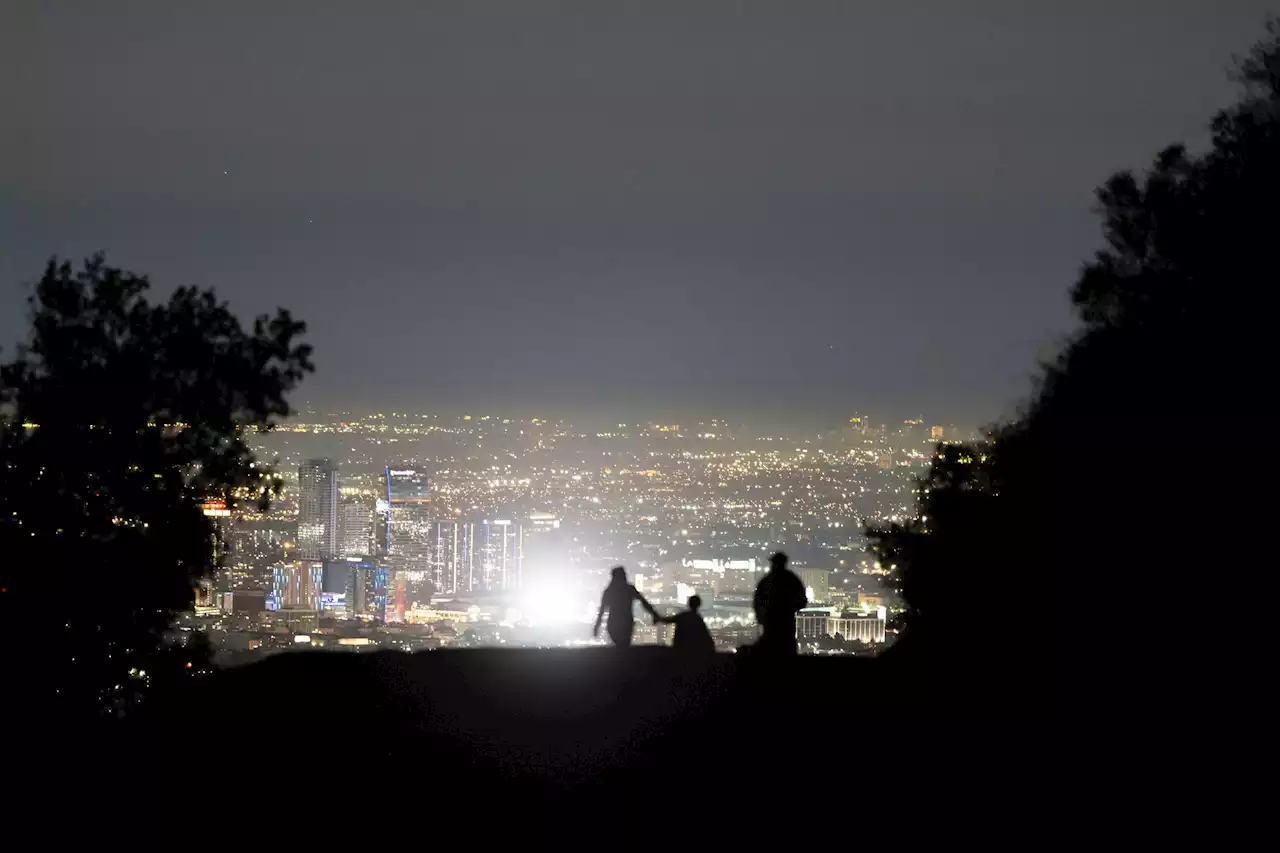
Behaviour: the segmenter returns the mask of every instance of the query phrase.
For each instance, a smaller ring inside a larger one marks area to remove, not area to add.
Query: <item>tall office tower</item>
[[[210,586],[210,592],[224,592],[229,590],[228,579],[225,572],[230,563],[230,546],[229,535],[231,527],[231,512],[223,500],[213,499],[202,503],[202,512],[209,520],[212,527],[211,549],[216,582]],[[197,600],[201,594],[197,589]]]
[[[311,459],[299,467],[298,524],[298,543],[299,557],[304,560],[322,560],[331,559],[337,554],[338,520],[338,477],[337,466],[329,459]]]
[[[338,557],[351,557],[368,556],[373,554],[374,515],[374,505],[371,499],[352,497],[343,497],[340,502],[339,513]]]
[[[475,525],[467,522],[438,520],[432,522],[429,529],[428,553],[429,565],[429,578],[437,594],[455,594],[471,592],[474,586],[472,574],[474,550],[474,539]]]
[[[315,561],[300,561],[281,564],[273,568],[273,593],[275,609],[286,609],[317,610],[323,583],[323,563]]]
[[[385,557],[388,553],[390,540],[389,525],[390,509],[388,501],[383,497],[379,497],[375,502],[374,513],[373,550],[374,555]]]
[[[811,604],[825,604],[829,602],[830,596],[830,570],[819,568],[801,568],[796,570],[806,589],[808,599]]]
[[[394,571],[429,571],[428,547],[431,523],[432,503],[429,488],[429,480],[426,473],[409,467],[397,468],[387,467],[385,471],[387,514],[387,536],[386,547],[390,568]]]
[[[567,530],[561,528],[560,519],[552,513],[542,512],[533,512],[528,517],[523,529],[522,556],[522,584],[526,586],[571,584],[576,580],[569,567],[570,559]]]
[[[345,599],[348,615],[353,618],[380,620],[385,618],[389,578],[387,569],[376,561],[362,560],[351,564],[346,580],[347,584]]]
[[[231,528],[227,550],[228,556],[226,564],[221,568],[222,591],[243,590],[268,590],[272,588],[272,567],[289,559],[289,551],[296,539],[296,521],[269,518],[253,519],[237,518]]]
[[[388,624],[404,623],[407,606],[409,577],[410,572],[391,572],[391,580],[388,592],[386,610],[384,618]]]
[[[520,523],[507,520],[485,520],[475,524],[472,569],[473,586],[488,591],[513,590],[520,588],[523,580],[523,528]]]

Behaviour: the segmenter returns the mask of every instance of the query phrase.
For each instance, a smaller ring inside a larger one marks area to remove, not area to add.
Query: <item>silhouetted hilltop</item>
[[[630,649],[462,650],[408,654],[393,652],[354,654],[307,652],[282,654],[253,665],[215,672],[183,693],[163,700],[137,723],[148,735],[178,736],[174,730],[215,732],[219,741],[251,742],[269,728],[273,743],[316,745],[325,756],[348,755],[358,762],[423,762],[440,772],[559,787],[599,783],[602,774],[644,772],[680,758],[689,748],[729,747],[740,756],[752,748],[772,749],[771,738],[753,748],[762,719],[796,722],[851,712],[897,713],[903,710],[876,660],[799,658],[780,668],[742,656],[720,655],[705,661],[684,661],[664,647],[638,647]]]
[[[328,839],[466,840],[480,845],[548,839],[558,850],[593,844],[602,831],[609,846],[648,847],[677,832],[691,843],[759,846],[765,834],[782,841],[809,827],[835,832],[848,818],[883,826],[895,809],[951,808],[989,781],[1040,798],[1028,781],[1051,770],[1041,745],[1050,728],[1045,719],[1023,719],[963,696],[945,702],[890,651],[887,658],[797,657],[781,665],[743,653],[690,661],[663,647],[629,648],[449,650],[418,653],[285,653],[252,665],[213,672],[180,691],[157,696],[144,713],[87,733],[62,732],[43,741],[58,759],[42,764],[63,783],[82,772],[102,780],[86,808],[107,818],[143,807],[149,813],[207,817],[237,841],[306,829]],[[938,791],[938,772],[966,776],[965,785]],[[949,832],[941,821],[911,832]]]

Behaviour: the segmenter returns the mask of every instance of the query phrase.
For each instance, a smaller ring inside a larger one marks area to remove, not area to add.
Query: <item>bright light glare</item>
[[[580,620],[582,608],[572,588],[566,585],[548,583],[526,589],[522,595],[523,613],[526,622],[533,626],[552,626],[568,624]]]

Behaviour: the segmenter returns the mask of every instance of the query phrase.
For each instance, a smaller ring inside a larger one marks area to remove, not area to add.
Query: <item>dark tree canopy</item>
[[[899,654],[930,660],[943,688],[963,696],[989,695],[1005,702],[1045,697],[1047,672],[1099,668],[1122,647],[1149,652],[1126,661],[1126,688],[1137,689],[1166,656],[1154,651],[1158,645],[1209,639],[1219,614],[1195,613],[1195,585],[1215,573],[1220,543],[1203,535],[1213,515],[1230,513],[1228,486],[1208,479],[1205,470],[1225,466],[1256,402],[1275,382],[1263,376],[1261,355],[1273,311],[1276,268],[1272,242],[1280,231],[1280,30],[1273,21],[1265,41],[1240,63],[1241,99],[1212,118],[1212,147],[1198,156],[1177,145],[1161,151],[1145,174],[1118,173],[1097,191],[1105,245],[1084,267],[1070,295],[1081,324],[1056,358],[1044,367],[1036,391],[1017,420],[991,429],[989,441],[976,446],[942,447],[921,487],[917,521],[869,532],[881,558],[892,563],[911,610],[908,632]],[[985,609],[1016,607],[1018,619],[984,657],[949,638],[964,638]],[[956,659],[957,645],[970,652]]]
[[[298,341],[305,327],[286,311],[257,318],[249,331],[212,292],[180,287],[164,303],[147,301],[148,279],[111,267],[98,255],[77,268],[51,260],[30,299],[31,333],[12,361],[0,367],[0,553],[4,553],[3,640],[5,652],[39,660],[42,698],[71,715],[126,709],[152,685],[175,674],[197,650],[181,655],[165,654],[162,640],[174,613],[192,606],[193,586],[214,568],[213,529],[200,504],[208,499],[266,501],[279,485],[271,470],[254,459],[244,434],[271,426],[290,412],[284,396],[312,369],[309,346]]]

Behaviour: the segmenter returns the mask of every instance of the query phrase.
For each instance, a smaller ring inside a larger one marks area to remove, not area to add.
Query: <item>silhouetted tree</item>
[[[201,650],[196,642],[179,654],[165,654],[164,636],[174,613],[192,606],[194,584],[213,570],[213,529],[200,504],[208,499],[267,501],[280,484],[268,467],[254,460],[245,433],[268,429],[290,411],[284,397],[312,368],[309,346],[297,342],[305,327],[286,311],[257,318],[249,331],[212,292],[180,287],[164,303],[147,301],[148,279],[109,266],[99,254],[75,271],[69,263],[51,260],[29,300],[32,331],[12,361],[0,367],[0,546],[4,586],[0,639],[6,656],[36,665],[40,695],[25,694],[24,703],[50,706],[69,716],[120,712],[145,695],[147,686],[199,670]]]
[[[1146,174],[1116,173],[1097,192],[1106,245],[1085,266],[1071,295],[1080,323],[1058,356],[1043,368],[1037,389],[1017,420],[991,429],[988,441],[972,446],[942,446],[920,486],[918,519],[869,532],[882,561],[889,563],[910,607],[907,631],[896,656],[932,667],[933,685],[955,697],[1043,701],[1054,686],[1045,676],[1069,666],[1084,682],[1105,691],[1104,661],[1113,660],[1111,687],[1139,689],[1167,656],[1153,650],[1195,621],[1179,603],[1198,574],[1212,568],[1220,546],[1201,537],[1204,515],[1229,512],[1222,485],[1205,483],[1203,469],[1229,464],[1230,446],[1243,436],[1233,415],[1275,383],[1262,376],[1262,342],[1269,339],[1280,189],[1280,28],[1272,21],[1265,41],[1239,64],[1240,100],[1214,117],[1210,149],[1197,156],[1178,144],[1161,151]],[[982,599],[994,607],[1009,598],[1021,615],[999,650],[988,651],[964,640],[981,636]],[[1118,659],[1117,648],[1153,652]]]

